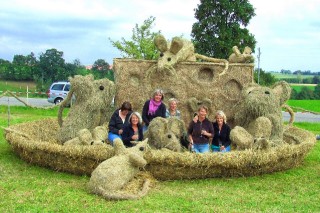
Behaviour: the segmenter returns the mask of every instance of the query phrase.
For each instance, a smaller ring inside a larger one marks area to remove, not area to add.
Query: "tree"
[[[46,90],[51,84],[52,82],[60,80],[67,80],[67,79],[69,75],[66,71],[65,66],[65,61],[63,58],[63,52],[57,50],[53,48],[54,49],[50,49],[46,50],[46,52],[41,54],[39,58],[39,68],[35,74],[35,80],[37,84],[37,88],[42,91]]]
[[[314,90],[314,98],[318,100],[320,100],[320,83],[318,83]]]
[[[314,96],[313,92],[310,88],[306,87],[302,87],[300,92],[298,93],[297,98],[299,100],[311,100],[315,99]]]
[[[155,32],[151,32],[151,27],[152,29],[155,19],[155,17],[150,16],[140,27],[137,23],[134,29],[132,30],[133,34],[130,41],[125,39],[122,36],[121,41],[112,41],[109,37],[109,39],[113,46],[117,48],[121,53],[122,56],[126,58],[145,59],[150,59],[148,60],[157,59],[158,55],[157,50],[153,42],[155,36],[161,33],[159,32],[161,31]]]
[[[110,65],[103,59],[99,59],[95,61],[91,70],[96,80],[97,79],[108,78],[108,79],[113,81],[114,79],[113,72],[114,71],[110,70]]]
[[[249,46],[253,51],[255,48],[256,40],[252,34],[245,28],[249,23],[250,19],[255,15],[253,6],[249,2],[248,0],[201,0],[196,10],[195,8],[195,17],[198,21],[192,25],[192,31],[191,35],[193,39],[197,53],[217,58],[228,58],[232,51],[232,46],[238,46],[240,50],[243,50],[245,46]]]
[[[272,85],[277,81],[275,77],[270,73],[268,73],[264,71],[260,68],[260,73],[259,84],[265,86],[270,86]],[[258,69],[256,69],[254,73],[254,78],[255,82],[258,82]]]

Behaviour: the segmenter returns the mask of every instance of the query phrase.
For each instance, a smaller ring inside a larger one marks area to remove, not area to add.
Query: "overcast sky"
[[[20,54],[27,55],[34,52],[37,57],[48,49],[54,48],[64,52],[64,58],[68,63],[78,58],[83,65],[91,65],[98,59],[104,59],[111,65],[114,58],[121,57],[119,51],[110,44],[109,37],[114,41],[119,40],[123,37],[129,39],[136,24],[142,25],[143,21],[152,16],[156,17],[155,25],[153,31],[161,30],[166,38],[182,35],[186,38],[190,39],[192,24],[197,21],[194,17],[194,10],[201,1],[198,0],[82,0],[0,0],[0,58],[12,61],[14,55]],[[257,41],[257,47],[261,48],[260,67],[267,71],[279,71],[284,68],[292,71],[301,70],[310,70],[314,72],[320,72],[320,0],[249,0],[255,9],[256,16],[252,19],[248,26],[249,30],[255,37]],[[256,58],[258,52],[256,48],[254,55]],[[179,6],[184,7],[178,10]]]

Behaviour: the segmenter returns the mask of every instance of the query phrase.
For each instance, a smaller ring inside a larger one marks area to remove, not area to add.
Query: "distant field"
[[[275,73],[272,72],[271,74],[277,79],[293,78],[297,78],[299,76],[297,75],[293,74],[289,74]],[[300,77],[303,79],[308,78],[312,78],[315,76],[313,75],[300,75]]]

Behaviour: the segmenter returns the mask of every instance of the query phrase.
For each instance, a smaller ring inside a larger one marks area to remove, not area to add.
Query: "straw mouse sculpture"
[[[291,89],[288,83],[284,81],[281,81],[272,86],[272,88],[264,87],[254,84],[250,84],[243,88],[242,93],[242,100],[239,104],[235,106],[236,108],[234,119],[236,126],[235,128],[231,130],[230,136],[232,141],[241,149],[250,148],[254,145],[254,139],[260,143],[258,147],[266,148],[270,145],[266,144],[269,140],[276,144],[281,144],[283,140],[283,127],[282,112],[281,108],[286,101],[290,98]],[[244,145],[243,141],[247,141]]]
[[[157,35],[154,40],[155,47],[160,51],[160,56],[157,62],[156,67],[152,67],[147,71],[147,75],[149,75],[157,70],[161,72],[168,71],[172,75],[176,75],[175,71],[174,66],[180,62],[185,61],[196,61],[197,58],[207,61],[217,63],[224,63],[225,69],[218,75],[223,75],[228,68],[228,61],[224,59],[220,59],[214,58],[209,57],[195,53],[194,46],[192,42],[188,40],[183,39],[179,37],[174,37],[169,44],[163,35]]]
[[[122,190],[126,185],[130,181],[139,173],[139,168],[143,168],[148,162],[144,159],[144,155],[148,150],[147,139],[139,143],[135,146],[130,148],[125,148],[121,139],[115,139],[114,146],[115,156],[104,161],[92,172],[88,187],[91,192],[102,196],[106,199],[114,200],[137,199],[142,197],[146,195],[148,191],[150,182],[147,178],[144,182],[141,191],[136,194],[130,194]]]
[[[92,75],[82,76],[77,75],[74,77],[69,79],[71,84],[71,88],[66,99],[61,103],[59,110],[58,116],[58,120],[60,127],[57,135],[57,139],[62,143],[66,141],[74,138],[77,136],[77,132],[82,129],[87,129],[91,131],[96,127],[103,124],[107,120],[106,115],[106,110],[110,108],[111,103],[115,93],[115,86],[113,82],[105,78],[105,79],[94,80],[94,78]],[[64,108],[71,99],[72,95],[75,95],[76,99],[75,103],[71,107],[67,117],[63,122],[62,117],[62,113]]]
[[[92,131],[92,133],[90,130],[86,129],[79,130],[76,137],[65,142],[63,145],[72,145],[70,146],[77,145],[100,145],[104,144],[107,139],[108,135],[108,129],[104,126],[96,126]]]
[[[145,138],[149,138],[149,144],[157,149],[166,148],[170,150],[180,152],[182,148],[180,141],[181,140],[183,139],[183,135],[186,131],[184,122],[180,119],[173,117],[169,118],[155,117],[150,123],[148,130],[144,136]]]
[[[232,48],[233,52],[229,57],[228,61],[231,63],[252,63],[254,62],[254,58],[251,54],[252,52],[251,48],[246,46],[244,49],[243,53],[241,53],[237,46],[235,46]]]

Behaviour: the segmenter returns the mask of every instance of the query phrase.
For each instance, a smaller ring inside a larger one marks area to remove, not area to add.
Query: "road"
[[[19,98],[28,104],[32,106],[39,107],[50,107],[55,105],[53,104],[48,102],[47,99],[33,98]],[[24,106],[26,105],[15,98],[13,97],[3,97],[1,98],[0,99],[0,105],[20,106]]]
[[[315,115],[310,113],[306,113],[299,112],[295,113],[295,122],[320,122],[320,115]],[[27,103],[32,106],[39,107],[50,107],[55,105],[53,104],[48,102],[47,99],[31,98],[22,98],[20,99],[24,101]],[[13,97],[4,97],[0,98],[0,105],[8,105],[9,102],[10,106],[24,106],[24,104]],[[287,112],[283,112],[283,117],[284,121],[289,121],[290,117],[289,113]]]

